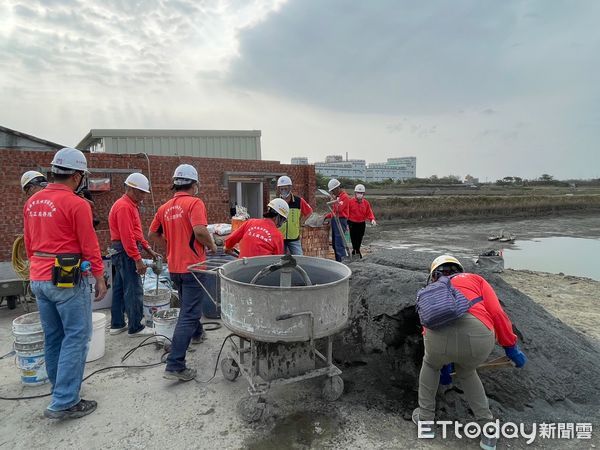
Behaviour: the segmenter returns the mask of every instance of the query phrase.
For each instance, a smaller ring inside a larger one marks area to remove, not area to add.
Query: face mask
[[[286,222],[286,219],[281,216],[277,216],[276,221],[276,227],[279,228]]]
[[[199,189],[198,184],[195,184],[194,187],[194,194],[192,195],[197,196],[199,193]]]
[[[287,189],[280,189],[280,198],[285,199],[290,196],[291,192],[291,190]]]
[[[358,200],[363,199],[364,195],[363,193],[356,193],[355,195]]]
[[[75,190],[75,192],[79,194],[83,184],[84,180],[85,177],[81,174],[78,175],[80,175],[80,179],[77,186]]]

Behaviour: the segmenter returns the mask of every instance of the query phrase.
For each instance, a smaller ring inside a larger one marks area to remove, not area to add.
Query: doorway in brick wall
[[[258,218],[262,217],[263,211],[263,182],[251,181],[229,181],[229,191],[230,207],[234,207],[238,205],[246,207],[249,215],[254,218]]]

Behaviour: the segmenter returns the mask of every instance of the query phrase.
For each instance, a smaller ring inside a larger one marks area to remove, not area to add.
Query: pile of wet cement
[[[432,255],[404,250],[391,250],[380,252],[351,265],[350,325],[339,338],[335,348],[335,359],[346,368],[344,377],[351,397],[353,393],[368,393],[357,397],[406,415],[416,406],[416,395],[423,350],[419,321],[414,308],[416,293],[425,283]],[[600,351],[587,338],[553,316],[527,296],[507,284],[496,274],[482,273],[494,288],[518,335],[520,346],[530,359],[524,369],[509,368],[479,371],[494,414],[501,419],[520,417],[532,420],[550,420],[558,417],[585,417],[596,409],[600,399]],[[459,395],[460,386],[457,382],[456,388],[438,397],[438,410],[440,417],[458,418],[467,414],[468,408]],[[469,261],[462,261],[467,272],[478,272],[477,266]],[[498,345],[494,355],[499,357],[505,353]]]

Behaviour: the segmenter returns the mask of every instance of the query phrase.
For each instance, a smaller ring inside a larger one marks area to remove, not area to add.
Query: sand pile
[[[404,250],[398,251],[382,251],[352,265],[350,310],[350,326],[340,338],[336,351],[336,359],[346,366],[346,378],[351,389],[372,391],[381,394],[374,402],[385,400],[387,408],[397,409],[405,414],[415,406],[418,375],[423,351],[418,317],[413,309],[417,290],[425,284],[428,266],[435,255]],[[480,372],[494,413],[501,418],[556,421],[560,418],[576,417],[581,419],[594,412],[600,402],[600,352],[587,338],[551,315],[527,296],[511,287],[494,274],[485,274],[486,279],[491,283],[513,323],[521,347],[530,359],[525,369],[499,369]],[[467,414],[466,404],[459,400],[455,389],[440,398],[441,417]],[[477,272],[476,266],[469,261],[462,261],[467,271]],[[504,354],[502,347],[497,347],[496,352],[499,357]]]

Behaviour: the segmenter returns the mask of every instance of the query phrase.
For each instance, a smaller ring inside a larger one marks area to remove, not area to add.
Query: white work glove
[[[371,224],[372,226],[376,226],[377,224],[376,220],[374,218],[372,221],[371,219]]]

